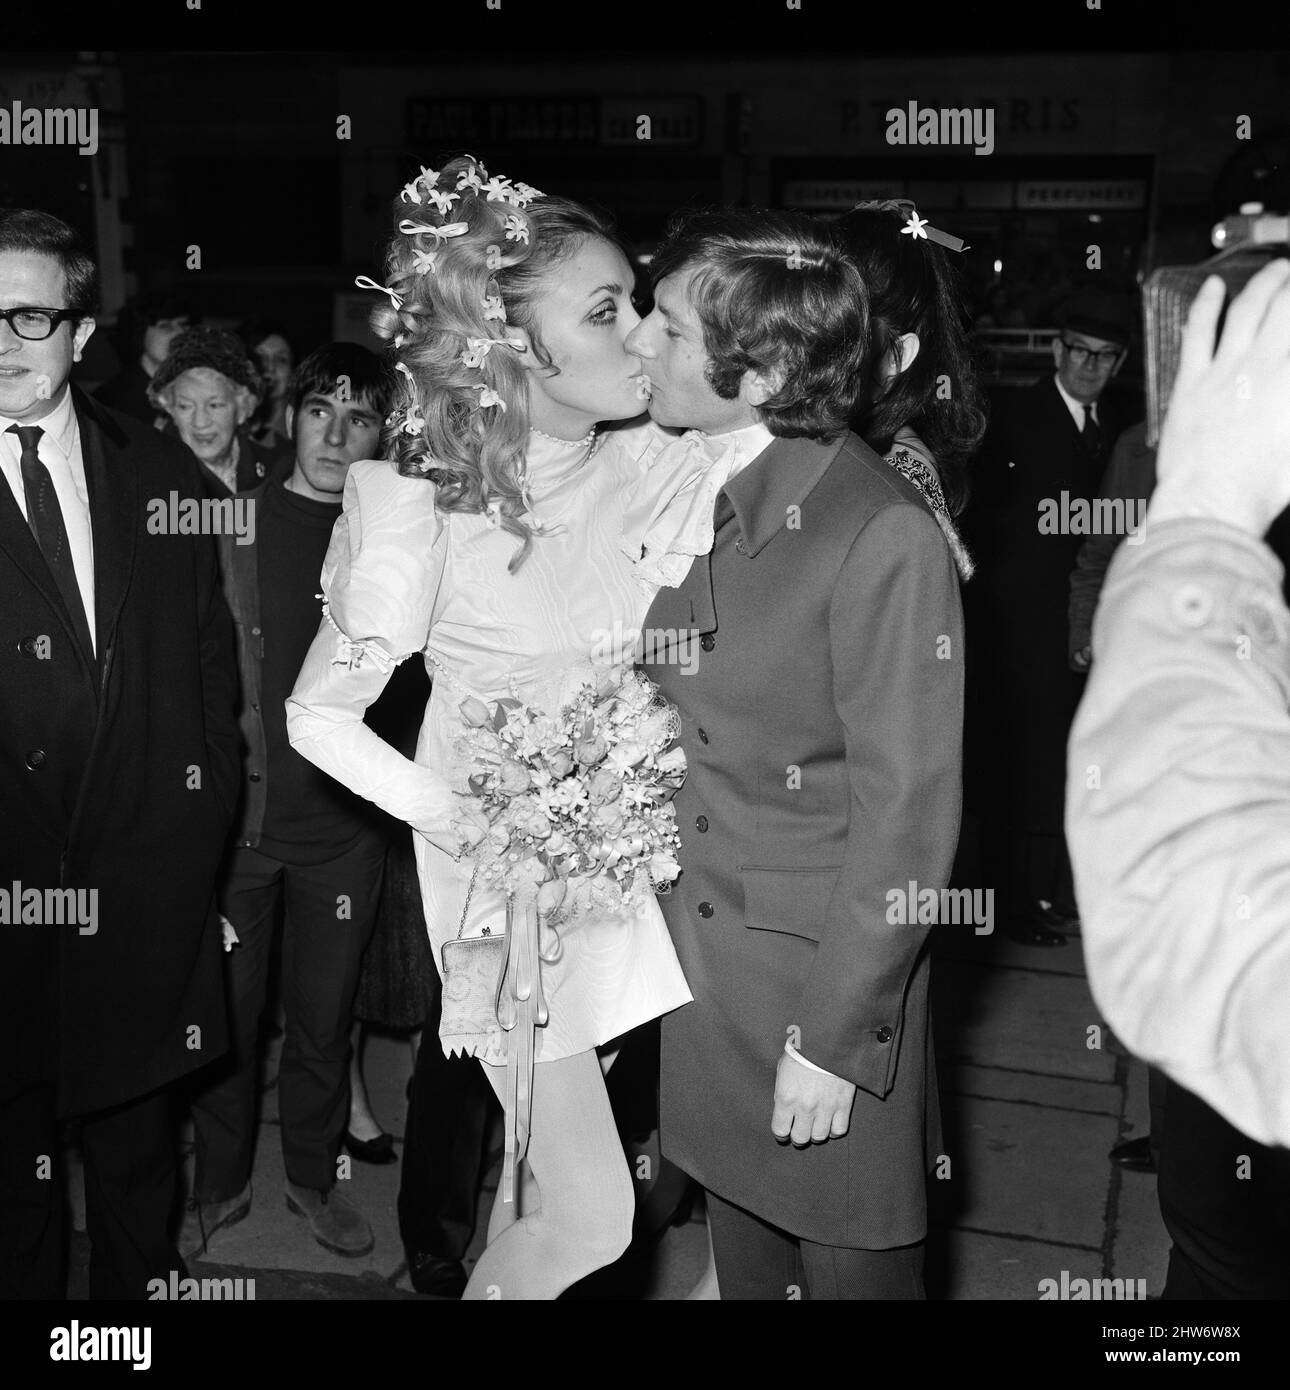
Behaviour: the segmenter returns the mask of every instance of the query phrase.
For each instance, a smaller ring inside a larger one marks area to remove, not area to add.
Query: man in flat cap
[[[979,783],[989,786],[987,841],[992,881],[998,883],[1004,929],[1024,945],[1063,946],[1069,933],[1078,932],[1078,918],[1063,831],[1066,739],[1086,678],[1070,669],[1068,650],[1069,579],[1090,518],[1082,510],[1096,497],[1112,444],[1126,423],[1106,396],[1106,388],[1122,366],[1130,343],[1130,307],[1110,294],[1085,289],[1072,298],[1058,317],[1060,329],[1052,344],[1054,371],[997,403],[978,467],[975,540],[980,559],[970,630],[977,653],[973,697],[985,766],[977,770]]]

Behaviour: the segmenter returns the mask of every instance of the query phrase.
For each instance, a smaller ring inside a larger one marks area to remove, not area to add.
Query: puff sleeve
[[[450,854],[459,851],[459,840],[448,824],[460,800],[440,774],[401,755],[362,722],[366,710],[380,696],[395,665],[425,650],[446,559],[445,523],[435,508],[433,483],[401,476],[390,462],[365,461],[353,464],[346,479],[342,513],[333,530],[322,572],[323,619],[286,704],[288,737],[294,749],[343,785],[405,822]]]

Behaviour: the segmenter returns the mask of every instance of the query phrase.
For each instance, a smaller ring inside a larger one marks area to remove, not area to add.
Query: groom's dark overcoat
[[[683,874],[663,905],[695,1001],[663,1018],[661,1136],[663,1152],[712,1191],[797,1236],[822,1244],[877,1249],[915,1242],[926,1233],[925,1175],[939,1147],[939,1118],[928,1014],[928,925],[889,922],[890,892],[947,885],[960,828],[963,636],[958,579],[944,536],[918,492],[853,434],[831,444],[779,438],[717,495],[715,549],[695,561],[680,587],[661,589],[647,617],[647,651],[667,628],[698,632],[697,670],[664,655],[645,668],[680,709],[690,772],[676,800]],[[858,1086],[848,1136],[800,1149],[777,1142],[771,1131],[776,1066],[790,1032],[804,1057]]]

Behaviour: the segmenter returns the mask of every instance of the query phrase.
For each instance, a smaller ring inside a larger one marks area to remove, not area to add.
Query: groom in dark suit
[[[204,493],[191,455],[176,441],[94,402],[69,385],[69,374],[93,331],[98,273],[71,228],[41,211],[0,211],[0,725],[0,1180],[0,1298],[62,1298],[67,1256],[59,1121],[78,1118],[84,1159],[91,1298],[145,1298],[149,1281],[183,1269],[166,1231],[176,1179],[166,1086],[218,1057],[226,1045],[215,879],[240,784],[232,624],[218,586],[214,541],[184,529],[185,504],[198,505]]]
[[[946,541],[918,492],[846,428],[867,363],[868,327],[865,286],[818,225],[800,216],[727,209],[677,223],[652,262],[656,307],[628,340],[652,383],[651,415],[662,425],[692,428],[718,474],[711,554],[699,554],[679,587],[661,589],[645,622],[646,668],[681,712],[689,773],[676,801],[684,872],[663,906],[695,1001],[662,1020],[661,1142],[664,1152],[704,1186],[722,1298],[921,1298],[926,1174],[940,1141],[928,1012],[928,926],[893,908],[893,895],[947,884],[959,831],[963,661],[959,586]]]

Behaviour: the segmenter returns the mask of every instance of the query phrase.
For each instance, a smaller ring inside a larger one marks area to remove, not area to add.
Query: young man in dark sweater
[[[220,536],[222,580],[236,624],[242,687],[240,718],[244,747],[242,796],[220,898],[230,952],[227,958],[233,1049],[194,1102],[196,1177],[178,1243],[183,1256],[197,1254],[213,1231],[241,1219],[250,1209],[255,1116],[257,1030],[265,1002],[277,912],[285,908],[281,969],[286,1031],[277,1086],[288,1206],[307,1220],[318,1243],[340,1255],[362,1256],[374,1245],[369,1222],[337,1184],[337,1158],[349,1111],[348,1063],[351,1007],[363,952],[374,925],[387,843],[375,809],[311,765],[287,741],[284,704],[320,622],[319,577],[351,463],[379,455],[381,425],[396,393],[393,372],[364,347],[334,342],[307,356],[294,373],[287,419],[296,454],[290,475],[270,479],[247,495],[256,522],[243,536]]]

